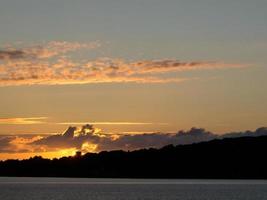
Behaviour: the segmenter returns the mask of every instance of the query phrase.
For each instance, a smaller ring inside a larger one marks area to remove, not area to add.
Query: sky
[[[4,152],[16,143],[16,147],[51,135],[64,133],[69,126],[81,127],[86,124],[92,124],[98,129],[92,133],[104,133],[114,141],[122,135],[130,135],[146,133],[176,133],[180,130],[189,130],[193,127],[200,127],[217,134],[250,130],[254,130],[267,125],[267,81],[266,77],[267,23],[267,0],[226,0],[222,1],[202,0],[89,0],[45,0],[0,0],[0,7],[0,151],[0,158],[21,157],[20,153],[25,153],[24,157],[36,153],[49,154],[49,157],[67,155],[77,150],[77,146],[57,148],[50,152],[44,147],[40,148],[25,147],[28,151],[19,148],[18,152]]]

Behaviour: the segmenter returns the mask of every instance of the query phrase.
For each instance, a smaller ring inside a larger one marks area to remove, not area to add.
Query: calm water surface
[[[267,181],[247,180],[230,180],[232,181],[224,180],[161,180],[139,179],[82,179],[76,178],[72,179],[66,178],[4,178],[0,178],[0,200],[123,200],[195,200],[267,200]]]

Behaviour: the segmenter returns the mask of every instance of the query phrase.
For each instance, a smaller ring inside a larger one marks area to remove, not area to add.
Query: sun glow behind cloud
[[[19,152],[14,155],[14,153],[0,153],[0,160],[13,159],[18,159],[20,160],[30,158],[30,157],[41,156],[41,157],[51,159],[64,157],[73,156],[76,154],[77,150],[76,148],[65,148],[67,149],[62,149],[54,151],[35,152]]]
[[[195,77],[179,77],[179,72],[199,70],[215,70],[229,68],[242,68],[248,65],[221,62],[205,61],[181,61],[177,59],[172,59],[130,60],[119,58],[96,57],[94,59],[86,57],[79,59],[74,59],[80,50],[92,50],[101,46],[99,42],[92,42],[87,44],[74,42],[60,42],[55,41],[38,45],[16,47],[10,46],[0,51],[0,86],[12,85],[45,85],[99,83],[129,82],[140,83],[176,83],[184,81],[199,79]],[[0,125],[32,125],[36,124],[53,125],[85,125],[80,128],[74,127],[70,127],[65,133],[52,135],[46,137],[38,136],[31,138],[12,136],[4,138],[0,138],[0,146],[2,143],[2,152],[1,156],[9,156],[15,153],[20,159],[30,155],[40,155],[47,158],[60,157],[65,156],[74,155],[76,151],[87,152],[97,152],[102,150],[125,149],[135,149],[148,147],[158,147],[169,143],[176,140],[172,133],[163,134],[152,132],[142,133],[133,131],[123,134],[105,133],[100,129],[95,128],[91,125],[124,126],[144,126],[157,125],[164,126],[169,124],[163,122],[117,121],[49,121],[47,117],[19,117],[15,118],[0,118]],[[204,131],[202,137],[209,137],[209,133]]]
[[[157,148],[170,144],[178,145],[179,144],[188,144],[228,137],[256,136],[267,135],[267,127],[261,127],[254,131],[234,132],[226,133],[223,135],[218,135],[200,128],[192,128],[187,131],[180,130],[175,133],[164,133],[156,132],[152,133],[124,134],[115,134],[103,132],[101,129],[95,128],[91,125],[88,124],[81,127],[69,127],[64,133],[44,136],[33,135],[11,136],[0,136],[0,160],[8,159],[12,158],[21,159],[37,156],[41,156],[45,158],[58,158],[66,156],[74,156],[78,150],[79,151],[84,154],[90,152],[94,152],[114,150],[122,149],[123,150],[131,150],[154,147]]]

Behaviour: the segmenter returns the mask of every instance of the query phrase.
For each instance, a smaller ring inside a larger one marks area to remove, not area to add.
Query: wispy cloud
[[[161,123],[145,122],[60,122],[56,124],[67,125],[82,125],[86,124],[99,125],[150,125],[154,124],[161,125],[166,125],[169,123]]]
[[[23,118],[0,118],[0,124],[14,124],[12,125],[18,124],[16,125],[21,124],[28,124],[26,125],[33,124],[41,124],[46,122],[44,120],[48,118],[46,117],[25,117]]]
[[[99,125],[168,125],[168,123],[154,122],[140,122],[120,121],[95,121],[79,122],[81,121],[75,122],[47,122],[48,117],[13,117],[9,118],[0,118],[0,125],[8,125],[6,124],[12,125],[31,124],[43,124],[45,123],[63,125],[82,125],[86,124]]]
[[[167,74],[171,72],[176,72],[196,70],[205,70],[231,68],[240,68],[246,66],[246,65],[219,62],[201,61],[182,61],[174,59],[146,60],[129,61],[124,59],[112,58],[98,58],[91,60],[85,58],[78,61],[66,56],[66,52],[73,52],[85,48],[94,49],[101,45],[97,42],[86,44],[63,42],[58,42],[54,41],[46,44],[21,48],[19,49],[9,47],[9,48],[0,51],[0,85],[23,85],[44,84],[48,84],[52,85],[57,84],[73,84],[96,83],[125,82],[148,83],[160,83],[179,82],[189,80],[188,78],[173,78],[163,77],[162,74]]]
[[[17,47],[17,48],[10,46],[9,47],[4,49],[5,50],[0,50],[0,60],[9,61],[9,62],[17,60],[47,59],[56,56],[63,55],[68,52],[76,51],[82,49],[92,49],[96,48],[100,46],[100,42],[82,43],[75,42],[59,41],[50,41],[52,42],[45,43],[38,45],[33,45],[26,47]]]

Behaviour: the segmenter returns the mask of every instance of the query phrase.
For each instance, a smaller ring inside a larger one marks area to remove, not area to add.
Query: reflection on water
[[[85,179],[75,178],[71,179],[67,178],[0,178],[0,200],[33,200],[37,199],[44,200],[88,200],[119,200],[123,199],[132,200],[155,200],[168,199],[172,200],[176,199],[181,200],[249,200],[267,200],[267,181],[253,180],[180,180],[136,179]]]

